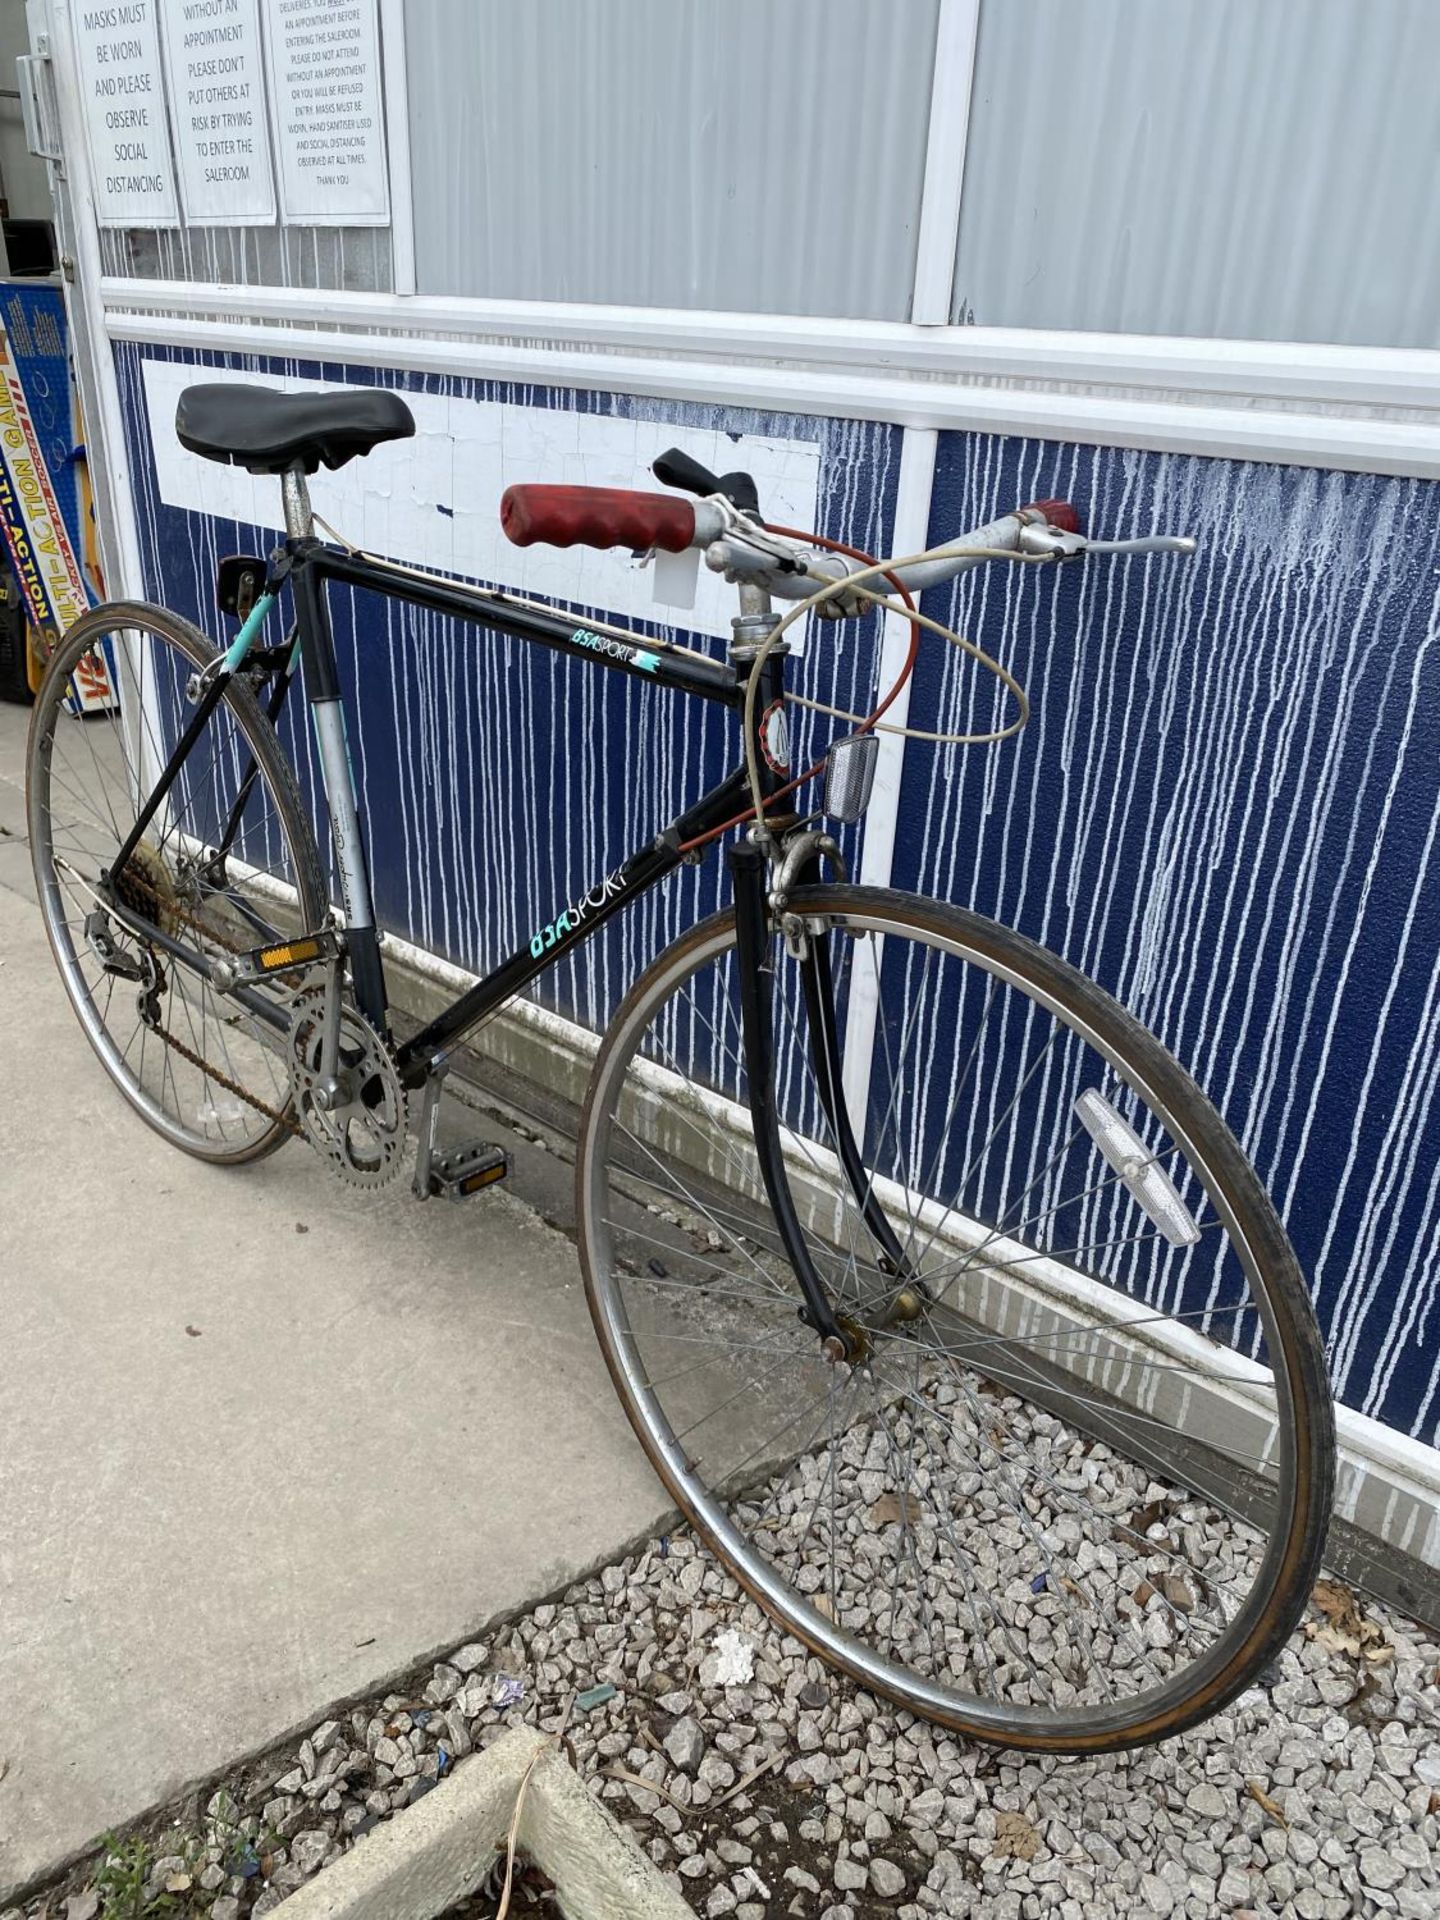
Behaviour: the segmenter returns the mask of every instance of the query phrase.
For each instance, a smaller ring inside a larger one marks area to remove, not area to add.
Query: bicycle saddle
[[[215,383],[189,387],[182,392],[177,406],[176,431],[182,446],[204,457],[241,466],[253,473],[281,473],[298,464],[309,474],[321,464],[334,469],[385,441],[413,436],[415,429],[411,412],[399,394],[384,389],[355,387],[326,394],[276,392],[264,387],[238,383]]]

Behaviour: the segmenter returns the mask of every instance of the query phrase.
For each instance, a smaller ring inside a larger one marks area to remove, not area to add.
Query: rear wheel
[[[107,874],[178,738],[194,715],[198,677],[218,660],[216,649],[198,629],[157,607],[119,602],[92,610],[73,625],[51,659],[31,719],[27,797],[33,863],[46,930],[69,998],[97,1055],[132,1106],[174,1145],[207,1160],[240,1164],[272,1151],[295,1130],[287,1035],[107,909]],[[120,906],[213,961],[320,926],[328,907],[319,856],[288,764],[248,685],[237,678],[223,694],[114,888]],[[278,1009],[284,996],[266,991]]]
[[[733,916],[720,914],[669,948],[637,983],[606,1033],[591,1084],[577,1162],[581,1253],[594,1323],[631,1422],[675,1500],[752,1594],[789,1630],[862,1683],[941,1723],[999,1743],[1081,1753],[1163,1739],[1215,1710],[1257,1674],[1295,1627],[1318,1566],[1333,1476],[1333,1421],[1318,1335],[1296,1260],[1258,1180],[1215,1110],[1161,1046],[1096,985],[1024,938],[957,908],[875,889],[812,888],[790,902],[828,952],[861,1170],[847,1179],[845,1141],[825,1115],[809,1050],[801,963],[777,935],[769,953],[787,1172],[812,1257],[857,1357],[834,1365],[798,1315],[799,1291],[765,1202],[748,1117]]]

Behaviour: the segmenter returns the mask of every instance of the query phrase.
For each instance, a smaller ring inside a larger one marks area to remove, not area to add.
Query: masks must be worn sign
[[[377,0],[80,0],[77,48],[97,221],[102,226],[130,229],[273,225],[278,217],[287,226],[385,226],[390,216]]]

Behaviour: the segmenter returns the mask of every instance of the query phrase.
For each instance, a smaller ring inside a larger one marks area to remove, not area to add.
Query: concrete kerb
[[[694,1920],[694,1910],[674,1892],[628,1832],[591,1796],[548,1735],[522,1726],[459,1765],[452,1776],[411,1807],[370,1832],[339,1860],[281,1904],[287,1920],[433,1920],[479,1885],[502,1851],[524,1782],[516,1846],[551,1879],[568,1920]]]

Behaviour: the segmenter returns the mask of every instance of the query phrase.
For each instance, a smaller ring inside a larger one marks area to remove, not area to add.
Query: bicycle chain
[[[207,1077],[254,1108],[266,1117],[284,1127],[297,1138],[305,1138],[302,1127],[292,1115],[275,1109],[215,1067],[164,1027],[159,1025],[149,1030]]]

